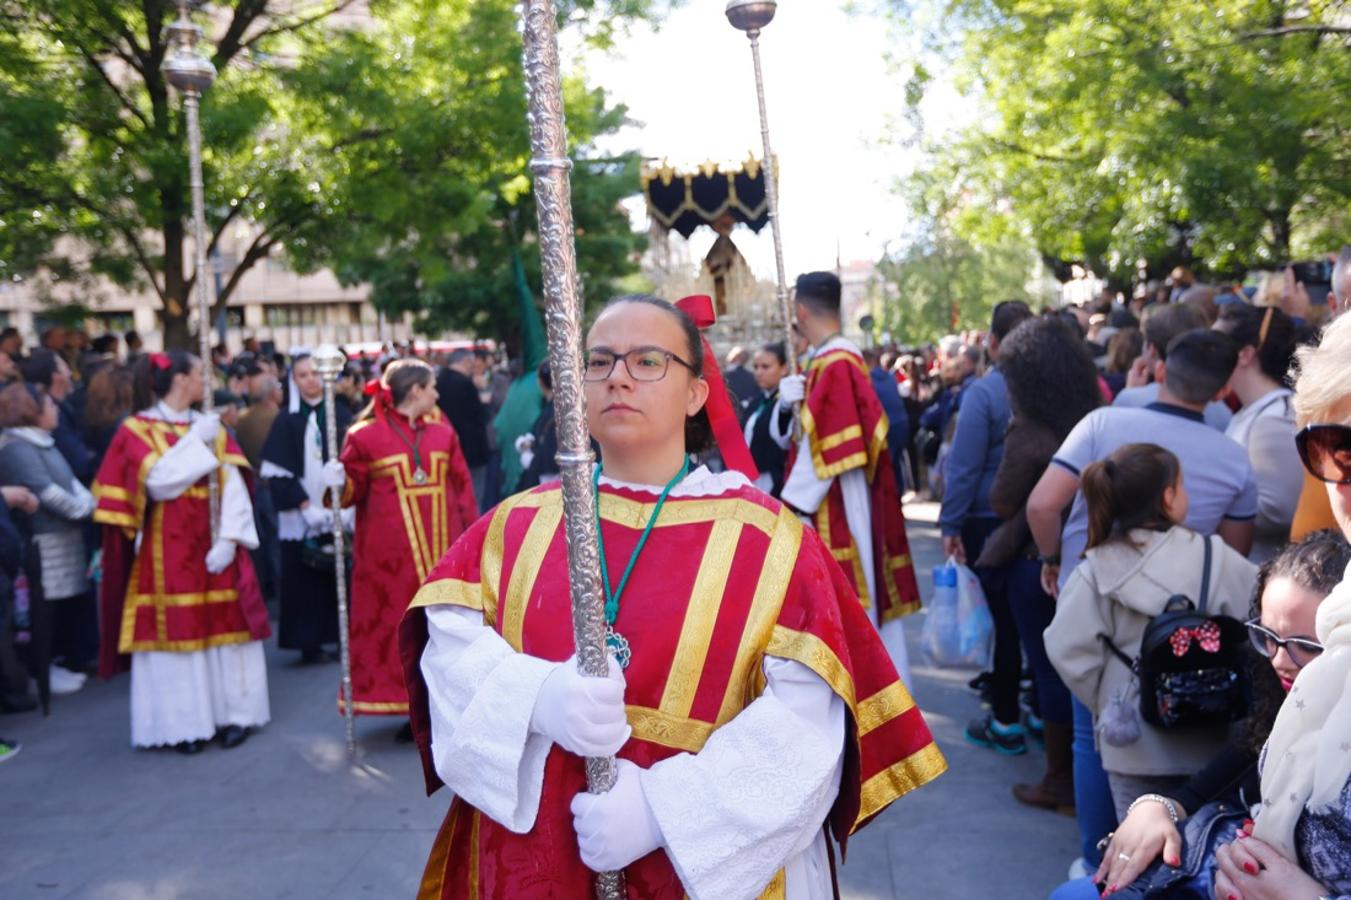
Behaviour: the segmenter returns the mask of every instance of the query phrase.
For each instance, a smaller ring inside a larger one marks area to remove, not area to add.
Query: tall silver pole
[[[214,408],[214,367],[211,349],[211,300],[207,274],[207,245],[209,240],[205,223],[201,133],[199,117],[200,97],[213,84],[216,73],[213,64],[197,49],[203,34],[201,28],[190,21],[187,0],[179,0],[179,18],[167,28],[175,52],[165,60],[163,68],[167,81],[181,93],[188,131],[190,184],[195,250],[195,289],[199,313],[198,331],[205,384],[203,410],[209,414]],[[220,486],[218,473],[208,478],[208,490],[212,543],[219,537]]]
[[[355,758],[356,750],[350,651],[348,596],[345,552],[345,535],[341,519],[342,502],[340,492],[331,490],[332,527],[337,596],[342,696],[343,696],[347,751],[350,758]],[[325,438],[331,459],[337,459],[340,450],[337,440],[337,421],[334,391],[334,383],[342,371],[346,360],[340,349],[331,343],[318,346],[311,357],[316,370],[321,377],[324,389]]]
[[[769,220],[775,256],[777,299],[784,319],[785,343],[792,374],[797,374],[799,370],[792,327],[794,316],[790,305],[781,237],[777,191],[777,164],[771,146],[759,45],[760,32],[775,16],[777,0],[730,0],[725,11],[728,21],[736,28],[746,33],[751,46],[763,150],[762,164]]]
[[[594,457],[590,449],[582,382],[582,307],[575,255],[573,216],[570,203],[570,161],[567,154],[554,0],[523,0],[524,37],[532,168],[538,217],[549,353],[553,379],[561,486],[568,553],[574,637],[580,671],[591,677],[606,677],[608,670],[605,642],[606,626],[596,531],[596,508],[591,479]],[[597,793],[611,790],[618,775],[614,757],[586,759],[587,789]],[[603,900],[617,900],[626,896],[622,871],[597,875],[597,896]]]

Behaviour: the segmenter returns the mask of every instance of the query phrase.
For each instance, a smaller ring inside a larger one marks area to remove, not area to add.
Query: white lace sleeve
[[[219,463],[214,453],[195,437],[185,436],[179,440],[153,465],[146,478],[146,490],[151,499],[158,502],[174,499],[217,467]]]
[[[767,657],[763,667],[768,682],[765,692],[730,722],[715,731],[698,754],[683,753],[658,763],[642,773],[644,793],[661,830],[667,853],[692,900],[753,898],[789,860],[808,849],[818,837],[837,794],[842,773],[846,707],[823,680],[798,662]]]
[[[220,537],[232,540],[251,550],[257,548],[259,543],[251,499],[246,484],[234,465],[226,465],[221,468],[222,487],[220,513]]]
[[[768,427],[770,436],[780,448],[786,450],[791,442],[792,422],[792,416],[785,417],[781,415],[788,406],[781,400],[777,400],[773,409],[765,414],[770,416]],[[784,419],[785,430],[780,433],[779,426],[781,418]]]
[[[427,609],[428,641],[420,665],[428,690],[432,737],[432,757],[438,775],[454,793],[514,833],[526,833],[534,826],[543,784],[544,768],[551,741],[528,730],[536,698],[554,664],[514,651],[499,634],[483,622],[482,613],[458,607],[444,606]]]
[[[829,492],[833,479],[820,479],[816,473],[809,444],[810,438],[804,434],[799,445],[792,469],[787,474],[781,496],[783,500],[804,513],[814,514]]]

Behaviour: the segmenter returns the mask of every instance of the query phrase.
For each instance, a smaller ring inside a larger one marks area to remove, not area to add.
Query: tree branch
[[[1088,158],[1086,154],[1081,154],[1077,156],[1065,156],[1049,154],[1031,149],[1022,145],[996,138],[990,138],[990,143],[1001,151],[1015,153],[1028,156],[1043,162],[1047,162],[1067,164],[1075,164],[1082,163]]]
[[[266,231],[258,234],[234,270],[216,298],[213,308],[213,320],[228,306],[228,300],[242,278],[257,262],[269,255],[272,248],[279,242],[279,238],[273,236]],[[194,271],[193,281],[198,277]]]
[[[1238,35],[1238,41],[1248,41],[1271,37],[1281,37],[1297,34],[1315,34],[1319,36],[1334,35],[1351,35],[1351,26],[1344,26],[1321,24],[1313,25],[1289,25],[1259,30]]]
[[[239,49],[249,49],[258,42],[268,37],[301,30],[309,25],[322,20],[343,11],[352,5],[355,0],[334,0],[333,4],[326,9],[306,16],[302,16],[290,22],[283,24],[278,24],[263,30],[243,41]]]
[[[99,61],[83,44],[73,41],[78,51],[107,87],[118,99],[122,107],[140,121],[146,129],[150,130],[151,124],[143,112],[137,108],[132,100],[110,77]]]
[[[268,0],[239,0],[227,29],[216,45],[216,52],[212,61],[218,71],[222,71],[243,47],[242,41],[245,34],[254,21],[267,12]]]
[[[247,200],[251,198],[251,192],[237,199],[214,231],[208,244],[207,251],[208,258],[215,251],[222,237],[227,226],[238,216]]]

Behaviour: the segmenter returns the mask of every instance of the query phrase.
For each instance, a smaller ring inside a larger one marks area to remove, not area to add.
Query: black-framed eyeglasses
[[[1296,434],[1296,445],[1302,462],[1308,472],[1321,481],[1337,484],[1351,484],[1351,427],[1338,424],[1310,424]]]
[[[1323,645],[1314,639],[1305,637],[1292,637],[1284,638],[1260,624],[1259,620],[1252,620],[1245,623],[1254,649],[1268,659],[1273,657],[1282,647],[1296,666],[1302,668],[1320,656],[1324,649]]]
[[[656,347],[638,347],[620,355],[604,348],[599,348],[586,351],[584,363],[584,382],[603,382],[609,378],[618,362],[622,360],[630,376],[639,382],[658,382],[666,376],[670,361],[674,360],[697,376],[701,374],[688,362],[672,352]]]

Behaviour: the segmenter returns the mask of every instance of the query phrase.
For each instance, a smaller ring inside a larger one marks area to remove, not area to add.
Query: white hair
[[[1290,374],[1295,392],[1293,402],[1299,427],[1325,420],[1332,410],[1351,397],[1351,382],[1347,381],[1346,374],[1351,371],[1351,315],[1341,315],[1325,328],[1318,345],[1302,347],[1298,351]]]

